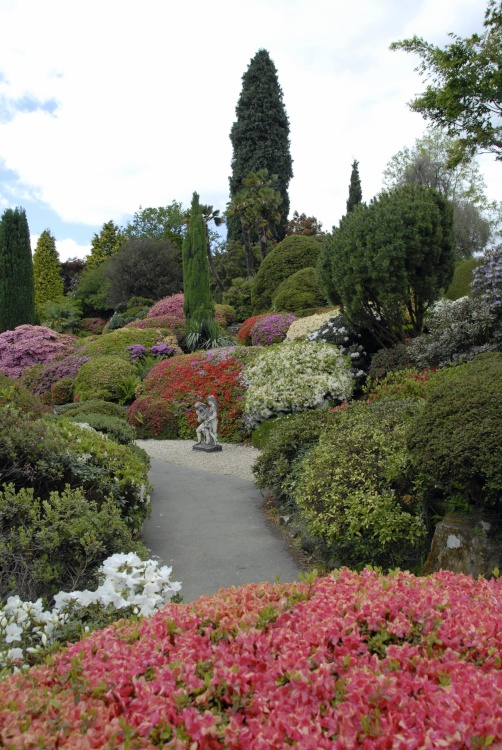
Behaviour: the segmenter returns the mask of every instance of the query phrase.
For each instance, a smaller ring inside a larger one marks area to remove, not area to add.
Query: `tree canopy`
[[[104,223],[99,234],[94,234],[91,243],[91,252],[87,259],[86,263],[89,268],[103,263],[107,258],[111,257],[117,253],[125,242],[125,236],[122,230],[112,221]]]
[[[489,0],[485,14],[483,34],[476,33],[465,39],[451,33],[452,42],[443,49],[433,45],[418,37],[395,42],[391,46],[392,50],[400,49],[418,54],[422,61],[416,70],[431,81],[424,92],[409,103],[412,109],[422,114],[424,118],[447,131],[449,135],[459,137],[455,150],[451,156],[451,164],[458,163],[467,155],[473,155],[477,152],[492,152],[498,160],[502,160],[502,9],[498,0]]]
[[[61,274],[61,266],[55,240],[50,231],[46,228],[39,237],[33,257],[35,304],[37,314],[40,319],[42,311],[42,307],[46,302],[57,300],[64,296],[64,286]]]
[[[123,230],[126,237],[130,239],[146,236],[156,239],[168,239],[180,247],[185,233],[188,217],[188,211],[182,207],[182,203],[174,200],[168,206],[139,208],[134,214],[132,221],[127,224]]]
[[[20,207],[15,209],[7,208],[0,219],[0,333],[8,330],[12,330],[21,324],[36,324],[33,264],[30,241],[30,234],[25,210]]]
[[[211,320],[214,316],[214,306],[211,298],[210,287],[209,264],[207,254],[207,233],[198,194],[194,192],[193,194],[187,231],[183,241],[182,255],[183,263],[184,312],[188,323],[192,321],[200,322],[204,320]]]
[[[349,189],[349,194],[346,205],[348,213],[354,209],[356,205],[360,204],[362,201],[362,190],[358,167],[359,163],[357,160],[353,160]]]

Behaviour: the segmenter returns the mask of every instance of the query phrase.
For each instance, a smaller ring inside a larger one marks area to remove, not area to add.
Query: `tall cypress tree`
[[[207,232],[198,195],[195,191],[193,194],[187,231],[182,244],[184,296],[184,311],[187,321],[187,329],[191,322],[208,321],[214,319],[214,305],[211,297],[210,286],[210,271],[207,253]]]
[[[59,299],[64,296],[64,286],[61,271],[61,267],[54,237],[52,236],[50,231],[46,229],[41,234],[38,240],[33,257],[34,280],[35,296],[35,306],[37,315],[40,319],[42,305],[47,302]]]
[[[34,293],[34,277],[29,228],[24,208],[15,209],[6,209],[0,221],[0,332],[11,330],[22,324],[36,324]]]
[[[289,136],[289,121],[283,102],[283,93],[278,81],[276,68],[267,51],[261,48],[251,61],[249,67],[242,77],[242,89],[236,109],[236,120],[232,126],[230,136],[233,149],[232,174],[229,179],[231,200],[242,189],[242,181],[251,173],[255,173],[262,169],[267,169],[269,174],[278,176],[278,187],[282,200],[279,209],[281,217],[274,231],[275,238],[281,240],[285,235],[290,206],[288,192],[289,182],[293,175]],[[242,241],[242,232],[241,223],[237,215],[228,220],[228,239]]]
[[[347,213],[350,213],[356,206],[362,202],[362,191],[358,168],[358,161],[354,160],[352,164],[352,169],[349,190],[349,195],[346,206],[347,206]]]

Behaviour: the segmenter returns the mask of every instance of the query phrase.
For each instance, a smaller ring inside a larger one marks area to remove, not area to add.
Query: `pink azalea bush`
[[[127,325],[137,325],[137,327],[148,327],[148,321],[153,318],[157,319],[162,317],[162,326],[178,329],[185,327],[186,321],[183,310],[184,298],[184,294],[180,293],[163,299],[151,307],[142,321],[134,321]],[[215,320],[220,326],[225,327],[235,320],[235,312],[231,306],[227,305],[215,304]]]
[[[251,331],[251,340],[253,347],[258,345],[267,346],[284,341],[291,324],[297,319],[292,313],[284,313],[282,314],[273,314],[259,319],[254,325]]]
[[[33,365],[46,363],[52,360],[61,359],[75,351],[76,337],[70,335],[58,333],[49,328],[43,326],[21,325],[12,330],[0,334],[0,372],[14,378],[21,377],[25,369]]]
[[[171,315],[179,317],[183,322],[185,318],[183,312],[184,296],[182,293],[172,295],[161,300],[152,306],[148,311],[145,318],[154,318],[167,315]]]
[[[252,584],[223,591],[187,605],[168,604],[163,610],[140,622],[115,624],[56,654],[52,662],[9,677],[0,684],[0,742],[12,750],[29,747],[89,748],[145,748],[270,750],[295,746],[305,750],[362,748],[368,750],[395,748],[467,748],[501,747],[502,737],[502,694],[501,647],[502,585],[500,580],[476,579],[443,571],[424,579],[402,572],[384,576],[369,568],[359,573],[343,569],[328,577],[295,584]]]

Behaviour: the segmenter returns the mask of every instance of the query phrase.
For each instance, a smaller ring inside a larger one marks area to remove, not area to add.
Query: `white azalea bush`
[[[291,341],[303,338],[319,329],[324,324],[334,317],[336,311],[332,310],[328,312],[316,314],[298,319],[293,322],[289,328],[286,335],[286,341]]]
[[[51,611],[44,609],[42,599],[32,602],[23,602],[19,596],[10,596],[0,610],[0,674],[11,672],[34,663],[52,645],[77,640],[91,630],[103,627],[118,619],[136,616],[150,616],[174,598],[178,599],[182,584],[171,580],[172,567],[160,566],[152,559],[143,561],[133,552],[125,554],[114,554],[104,561],[99,571],[101,583],[96,590],[61,592],[54,597],[54,606]]]
[[[252,429],[269,418],[283,414],[327,407],[347,400],[351,397],[353,385],[349,358],[343,356],[337,346],[302,340],[273,345],[258,353],[251,363],[244,368],[243,376],[247,389],[244,396],[244,420]]]

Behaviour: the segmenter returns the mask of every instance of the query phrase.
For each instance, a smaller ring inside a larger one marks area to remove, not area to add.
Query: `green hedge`
[[[295,272],[281,283],[275,292],[272,298],[272,304],[274,309],[278,311],[284,311],[293,313],[298,316],[312,314],[318,308],[326,304],[326,299],[322,293],[317,282],[316,271],[314,267],[307,267]]]

